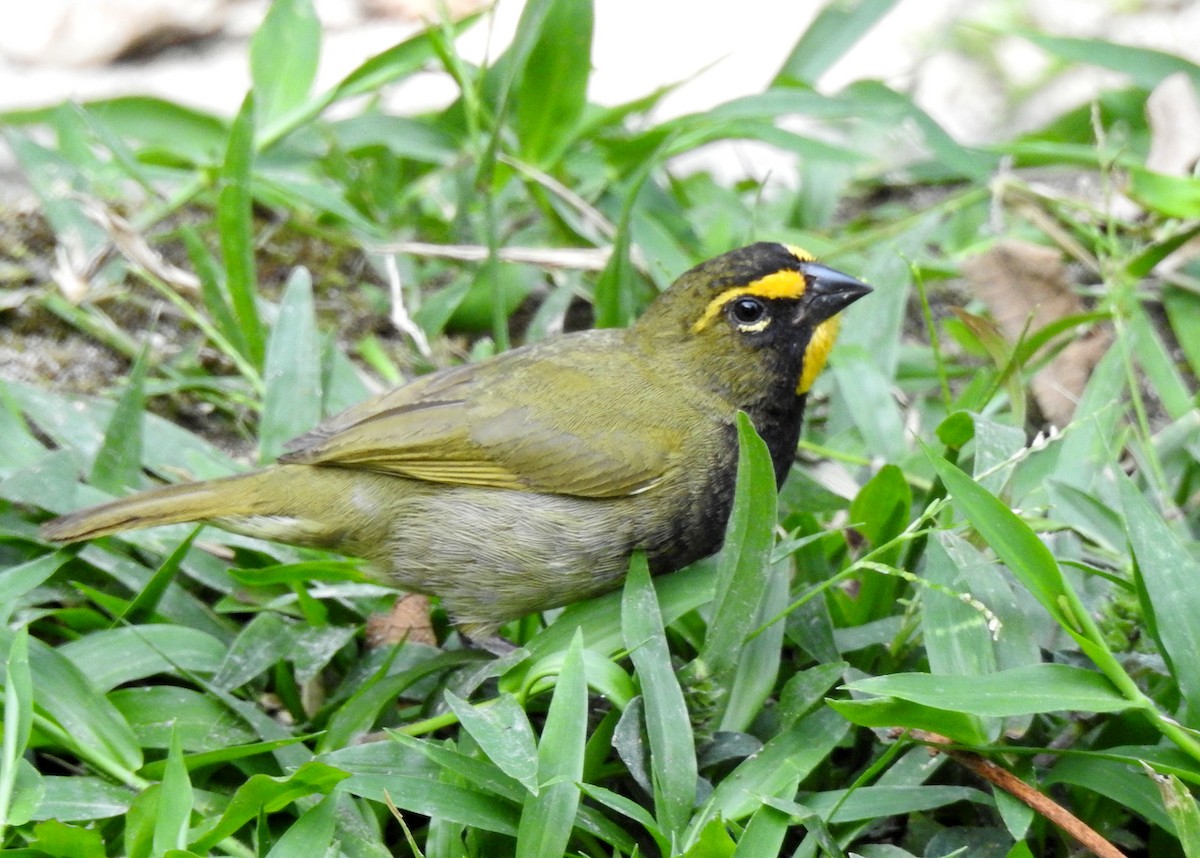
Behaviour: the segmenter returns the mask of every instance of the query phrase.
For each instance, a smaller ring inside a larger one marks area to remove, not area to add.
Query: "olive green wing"
[[[605,349],[602,372],[597,370],[596,351],[574,344],[572,349],[519,350],[479,365],[462,367],[434,374],[359,405],[292,443],[280,461],[371,470],[435,483],[510,489],[599,498],[624,496],[645,490],[659,481],[681,454],[684,430],[663,413],[661,393],[639,385],[637,363],[621,357],[620,350]]]

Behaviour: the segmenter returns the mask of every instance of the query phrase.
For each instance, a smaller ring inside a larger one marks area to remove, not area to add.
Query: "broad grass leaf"
[[[72,249],[77,265],[106,245],[109,239],[103,228],[86,214],[83,201],[89,196],[89,183],[77,164],[63,154],[40,145],[29,136],[12,128],[3,128],[3,135],[21,167],[23,174],[41,202],[41,212],[49,222],[60,245]]]
[[[1200,377],[1200,328],[1194,321],[1200,317],[1200,295],[1182,288],[1165,286],[1162,295],[1163,305],[1171,325],[1171,330],[1186,358],[1194,377]]]
[[[894,697],[880,697],[860,700],[831,699],[827,701],[828,705],[851,723],[866,727],[887,729],[900,728],[921,730],[950,738],[958,742],[969,745],[986,745],[989,741],[989,736],[976,715],[925,705]]]
[[[1105,676],[1094,671],[1061,664],[1044,663],[1024,666],[980,676],[939,676],[923,673],[903,673],[872,677],[848,683],[846,688],[859,693],[898,698],[931,707],[980,716],[999,717],[1060,711],[1099,712],[1123,711],[1137,706],[1119,692]]]
[[[653,817],[644,806],[624,795],[591,783],[582,783],[581,792],[596,803],[604,806],[639,824],[654,840],[663,854],[669,854],[671,850],[670,845]]]
[[[881,457],[890,462],[902,461],[907,454],[905,438],[904,420],[891,394],[891,381],[880,368],[875,355],[864,348],[847,342],[837,349],[836,360],[830,369],[839,389],[839,401],[848,411],[865,441],[869,453]]]
[[[142,418],[145,402],[145,383],[149,358],[149,349],[147,345],[139,353],[132,367],[125,387],[118,399],[104,434],[104,439],[94,461],[89,480],[94,486],[113,494],[120,494],[123,490],[138,487],[141,482],[143,433]]]
[[[0,578],[0,625],[7,626],[13,611],[21,605],[21,597],[38,587],[56,573],[72,557],[68,552],[59,551],[38,556],[32,559],[5,569]]]
[[[274,777],[260,774],[252,775],[234,792],[221,816],[200,836],[191,843],[190,848],[199,853],[204,853],[262,813],[274,813],[309,795],[328,795],[337,784],[350,776],[347,772],[321,762],[312,761],[303,764],[288,776]]]
[[[316,737],[312,734],[297,734],[265,741],[250,742],[239,745],[225,745],[214,750],[192,752],[187,754],[185,762],[190,772],[223,763],[245,760],[259,756],[273,755],[276,759],[269,765],[281,765],[287,767],[297,767],[312,757],[304,743],[310,742]],[[222,700],[228,710],[237,714],[243,723],[248,724],[254,731],[255,736],[273,732],[277,735],[283,730],[277,729],[273,731],[264,729],[266,722],[255,723],[253,715],[255,710],[243,707],[239,710],[227,700]],[[166,758],[145,765],[139,773],[148,778],[161,778],[165,770]],[[221,729],[213,730],[215,740],[223,739]]]
[[[397,665],[388,660],[344,702],[334,711],[317,746],[319,753],[350,745],[356,736],[372,728],[381,713],[394,704],[396,697],[406,689],[427,676],[459,666],[466,660],[462,654],[453,652],[441,653],[422,647],[405,646],[396,654]]]
[[[22,850],[15,854],[26,856],[70,856],[70,858],[105,858],[106,853],[103,838],[99,830],[87,827],[72,826],[60,821],[51,819],[36,824],[33,828],[33,837],[28,840],[28,851]]]
[[[993,673],[997,668],[997,660],[992,641],[988,618],[981,610],[939,589],[926,589],[921,592],[921,627],[931,674],[939,675],[955,675],[978,676]],[[927,544],[925,576],[930,582],[951,591],[972,593],[964,570],[943,544],[943,539],[952,538],[952,534],[940,533]],[[999,735],[1000,723],[993,720],[989,723],[980,722],[980,727],[993,741]]]
[[[684,858],[728,858],[733,855],[736,848],[736,844],[723,820],[714,817],[700,831],[692,844],[683,854]]]
[[[514,124],[523,158],[543,169],[551,167],[574,142],[577,128],[587,103],[587,90],[591,67],[591,55],[594,14],[592,0],[556,0],[547,11],[514,89]]]
[[[1200,66],[1179,56],[1160,51],[1096,39],[1057,36],[1030,30],[1021,29],[1010,31],[1062,59],[1110,69],[1128,75],[1137,85],[1150,90],[1168,76],[1181,72],[1189,76],[1196,85],[1200,85]]]
[[[257,305],[256,267],[254,253],[253,197],[251,185],[254,159],[255,104],[253,94],[248,94],[231,127],[220,173],[216,218],[224,268],[227,299],[237,326],[225,333],[251,365],[257,368],[262,367],[265,351],[265,336]]]
[[[815,810],[830,823],[841,823],[877,819],[936,809],[960,801],[970,801],[989,808],[994,804],[990,796],[978,789],[960,786],[907,784],[903,785],[875,785],[861,786],[851,790],[839,789],[814,794],[804,797],[805,806]]]
[[[83,758],[110,771],[132,772],[141,767],[143,757],[130,726],[111,703],[70,660],[54,649],[37,640],[30,640],[29,661],[35,704],[62,728],[64,740]],[[6,656],[15,638],[14,632],[4,631],[0,633],[0,648]]]
[[[174,735],[183,751],[190,753],[202,753],[251,744],[257,739],[257,734],[215,697],[184,687],[172,685],[144,685],[112,691],[108,697],[126,720],[143,748],[169,748]]]
[[[440,780],[441,772],[436,762],[425,758],[419,750],[394,742],[377,742],[346,747],[325,755],[320,759],[351,775],[341,786],[348,793],[381,802],[387,794],[400,809],[467,826],[510,836],[516,836],[520,807],[480,788],[447,783]]]
[[[693,834],[714,817],[729,821],[738,821],[754,813],[762,803],[762,797],[778,795],[785,786],[805,777],[824,762],[847,733],[850,724],[834,711],[824,708],[804,717],[786,731],[770,739],[758,753],[739,764],[732,773],[715,786],[713,793],[693,819],[690,828]]]
[[[449,167],[461,149],[451,134],[430,123],[415,118],[378,113],[367,113],[330,122],[327,128],[340,148],[351,152],[377,147],[384,147],[398,158]]]
[[[937,169],[936,175],[982,181],[997,167],[998,156],[988,151],[960,144],[940,124],[921,108],[906,94],[899,92],[876,80],[860,80],[846,87],[836,98],[857,116],[872,116],[879,124],[904,123],[917,132],[928,153],[927,162]]]
[[[5,440],[5,444],[0,446],[0,480],[13,471],[32,466],[47,455],[47,447],[35,437],[28,423],[23,416],[19,404],[10,393],[8,381],[0,380],[0,434]]]
[[[1163,806],[1160,794],[1153,781],[1134,759],[1107,759],[1108,754],[1095,753],[1071,754],[1062,758],[1041,778],[1041,786],[1048,787],[1064,784],[1082,788],[1106,797],[1167,831],[1172,831],[1173,825]]]
[[[1142,370],[1149,385],[1172,420],[1181,419],[1193,411],[1196,406],[1188,382],[1180,371],[1173,356],[1156,328],[1157,324],[1136,302],[1128,314],[1126,331],[1134,358]],[[1194,182],[1200,194],[1200,179]]]
[[[212,682],[215,687],[227,691],[239,687],[265,671],[277,662],[287,657],[295,644],[297,630],[295,620],[286,620],[276,613],[260,613],[254,617],[242,629],[229,647],[225,658]]]
[[[1188,703],[1189,723],[1193,727],[1200,724],[1200,665],[1196,656],[1200,651],[1200,587],[1200,564],[1165,521],[1127,477],[1118,477],[1121,501],[1129,540],[1136,563],[1135,570],[1139,597],[1148,620],[1148,627],[1159,643],[1180,691]]]
[[[878,549],[899,535],[908,524],[912,505],[912,493],[902,470],[894,464],[883,465],[859,491],[849,508],[849,522],[867,541],[872,549]],[[906,582],[896,576],[867,573],[861,577],[854,599],[839,599],[838,603],[849,624],[856,626],[888,616],[894,609],[895,601]],[[899,560],[903,546],[898,544],[872,557],[879,563],[894,566]]]
[[[1001,501],[976,483],[961,470],[940,457],[929,453],[930,460],[952,496],[955,504],[1000,558],[1049,613],[1076,641],[1107,675],[1115,679],[1126,674],[1106,647],[1093,619],[1065,578],[1052,554],[1036,533]]]
[[[215,345],[234,359],[245,360],[245,343],[228,296],[225,273],[211,250],[193,226],[184,223],[179,232],[193,269],[200,282],[200,296],[209,329],[209,337]]]
[[[923,638],[931,673],[941,675],[985,675],[998,669],[987,616],[981,611],[946,592],[930,589],[921,592]],[[968,576],[970,572],[969,555],[964,556],[963,547],[952,533],[940,533],[928,543],[925,577],[931,582],[952,591],[976,596]],[[968,564],[959,563],[960,559],[968,559]]]
[[[575,824],[580,798],[579,783],[583,775],[587,720],[587,688],[583,665],[583,633],[577,632],[565,659],[549,707],[537,750],[537,769],[538,791],[525,799],[517,832],[516,855],[520,858],[558,858],[566,853]]]
[[[1140,280],[1148,276],[1164,260],[1200,234],[1200,222],[1191,221],[1175,225],[1175,229],[1167,230],[1164,235],[1156,236],[1137,252],[1125,265],[1125,273],[1130,279]],[[1169,313],[1168,299],[1171,293],[1183,290],[1165,283],[1161,294],[1165,306]]]
[[[0,819],[6,827],[23,825],[31,820],[51,817],[38,815],[43,804],[46,790],[45,778],[28,758],[21,757],[16,760],[15,772],[10,795],[3,800],[3,812],[0,812]]]
[[[448,705],[483,752],[500,770],[523,785],[532,794],[536,795],[539,789],[538,774],[538,750],[528,717],[512,695],[505,693],[476,707],[447,689],[445,696]]]
[[[263,379],[265,386],[262,417],[259,432],[259,458],[262,463],[274,461],[282,452],[286,442],[312,429],[321,419],[322,387],[321,352],[313,299],[311,274],[304,268],[295,268],[289,277],[279,306],[279,313],[267,343]]]
[[[32,819],[55,819],[65,822],[85,822],[125,815],[135,794],[129,788],[96,777],[84,776],[57,776],[51,775],[43,778],[44,793]]]
[[[133,624],[152,621],[156,617],[160,603],[175,579],[176,574],[190,551],[195,538],[201,531],[202,527],[195,527],[174,549],[166,559],[158,568],[144,587],[139,590],[123,611],[114,618],[113,625]]]
[[[744,732],[760,714],[776,687],[779,673],[786,630],[786,621],[777,621],[744,643],[729,685],[723,713],[717,726],[720,731]],[[755,617],[756,628],[785,612],[790,602],[790,582],[791,564],[785,560],[764,567],[763,574],[766,579],[766,587]]]
[[[423,28],[411,37],[369,58],[353,70],[322,98],[318,109],[340,100],[366,94],[374,94],[387,84],[412,74],[420,69],[435,56],[431,36],[432,29]],[[479,15],[473,14],[463,18],[450,27],[452,33],[460,32],[474,23]]]
[[[791,815],[770,805],[764,804],[752,814],[743,833],[738,839],[736,848],[733,853],[733,858],[758,858],[762,856],[776,855],[780,854],[783,842],[791,823]]]
[[[774,467],[768,449],[745,413],[737,414],[738,462],[734,501],[718,563],[718,575],[711,620],[698,660],[711,673],[715,686],[723,693],[722,709],[729,704],[729,691],[749,634],[759,622],[762,602],[772,570],[769,560],[777,517]],[[773,683],[773,672],[768,679]]]
[[[206,632],[180,625],[156,623],[95,631],[87,636],[60,646],[57,651],[71,661],[96,688],[105,691],[158,674],[168,674],[183,678],[189,673],[215,674],[226,659],[227,643]]]
[[[797,42],[775,78],[774,85],[802,85],[815,88],[821,76],[846,55],[850,49],[895,6],[897,0],[852,0],[848,2],[831,3],[822,8]]]
[[[1123,419],[1123,406],[1114,396],[1114,391],[1123,390],[1126,368],[1120,349],[1112,348],[1097,364],[1076,407],[1070,430],[1059,442],[1059,454],[1053,478],[1087,492],[1091,492],[1097,476],[1096,462],[1114,461],[1117,455],[1116,445]]]
[[[624,191],[624,200],[610,256],[597,281],[594,294],[595,318],[595,327],[625,327],[633,321],[636,310],[632,288],[638,277],[630,256],[632,245],[632,229],[638,198],[652,169],[658,162],[663,152],[661,147],[648,155],[646,159],[627,181]]]
[[[589,647],[583,653],[585,678],[590,689],[603,696],[617,708],[623,710],[638,693],[638,689],[626,669],[611,658],[606,657]],[[565,649],[537,659],[522,662],[520,668],[507,675],[506,679],[520,677],[521,683],[518,698],[524,699],[554,686],[552,679],[560,673],[566,654]],[[508,683],[501,683],[506,689]]]
[[[250,40],[250,65],[252,85],[261,125],[266,127],[303,104],[315,79],[321,48],[321,25],[310,0],[273,0],[262,24]]]
[[[697,765],[689,712],[673,666],[664,631],[662,616],[651,581],[645,554],[638,552],[633,556],[623,592],[621,613],[623,633],[642,691],[649,744],[656,819],[667,837],[678,838],[691,815],[697,788]]]
[[[29,792],[30,780],[23,768],[28,765],[24,757],[32,732],[34,708],[34,697],[29,656],[29,631],[23,626],[13,637],[5,660],[3,722],[3,739],[0,748],[0,832],[8,825],[20,825],[27,821],[36,802],[24,802],[20,794]]]
[[[975,414],[975,450],[973,474],[978,484],[995,494],[999,494],[1011,474],[1013,457],[1026,447],[1026,435],[1021,427],[1002,423]]]
[[[287,828],[267,854],[267,858],[290,858],[301,855],[328,855],[333,842],[337,818],[338,796],[335,792],[323,797],[318,803],[304,812],[296,822]]]
[[[158,796],[157,816],[154,824],[153,847],[155,854],[163,854],[175,849],[186,849],[194,800],[192,787],[177,734],[172,731],[166,766]]]
[[[1155,775],[1150,769],[1147,773],[1152,776],[1162,798],[1163,805],[1174,826],[1175,832],[1187,858],[1197,858],[1200,854],[1200,808],[1191,792],[1180,779],[1172,775],[1163,777]]]
[[[87,103],[87,109],[119,135],[123,141],[140,143],[143,148],[141,154],[144,158],[149,152],[168,153],[174,159],[182,157],[195,164],[207,164],[218,160],[226,139],[228,124],[215,116],[178,103],[151,96],[131,95]]]
[[[849,666],[846,662],[841,661],[815,665],[805,670],[796,672],[788,679],[779,693],[776,711],[782,729],[789,728],[800,718],[806,715],[821,703],[828,691],[842,678]]]
[[[591,650],[609,654],[616,653],[625,646],[623,634],[619,621],[623,592],[617,591],[570,605],[546,628],[529,641],[525,647],[537,659],[565,650],[577,629],[582,629]],[[701,561],[685,569],[665,575],[655,576],[652,581],[664,624],[670,624],[688,612],[713,600],[717,566],[712,561]]]
[[[440,743],[415,738],[391,729],[389,734],[395,742],[424,756],[427,760],[455,778],[458,785],[466,787],[475,787],[489,794],[506,799],[518,807],[531,793],[526,786],[504,772],[493,761],[481,759],[474,752],[468,753],[455,747],[450,743]],[[459,741],[460,745],[470,745],[469,741]]]

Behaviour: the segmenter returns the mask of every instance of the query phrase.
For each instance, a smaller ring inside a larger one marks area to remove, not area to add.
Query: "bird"
[[[652,574],[675,571],[719,550],[732,505],[737,466],[737,414],[744,411],[769,449],[778,490],[794,462],[808,391],[829,358],[844,309],[872,288],[792,245],[761,241],[717,256],[686,271],[629,326],[558,335],[473,363],[441,369],[365,400],[290,442],[275,463],[258,470],[206,481],[165,485],[50,520],[40,530],[49,541],[74,542],[141,527],[200,521],[243,535],[334,551],[366,561],[370,571],[398,589],[436,596],[464,638],[496,653],[512,649],[497,633],[506,621],[601,594],[621,585],[634,551],[644,551]]]

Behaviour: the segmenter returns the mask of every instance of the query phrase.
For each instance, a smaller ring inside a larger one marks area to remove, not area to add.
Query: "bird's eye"
[[[730,308],[732,317],[737,324],[747,325],[759,322],[765,317],[767,311],[765,305],[761,300],[751,297],[739,297],[732,304]]]

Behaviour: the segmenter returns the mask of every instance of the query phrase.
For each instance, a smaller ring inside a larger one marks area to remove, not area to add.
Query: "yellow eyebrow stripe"
[[[692,326],[692,331],[698,333],[710,325],[730,300],[746,295],[768,299],[799,299],[804,293],[807,285],[804,275],[794,270],[780,270],[742,286],[733,287],[722,292],[709,302],[705,310]],[[804,252],[789,247],[798,257]]]

